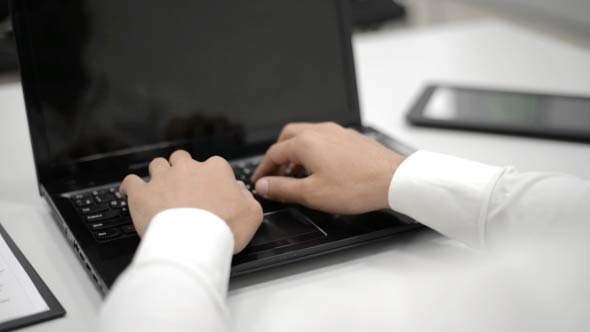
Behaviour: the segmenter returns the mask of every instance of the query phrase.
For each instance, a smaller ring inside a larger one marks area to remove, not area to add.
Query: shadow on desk
[[[455,257],[472,257],[475,252],[460,243],[446,238],[435,231],[424,227],[373,243],[297,262],[232,278],[229,287],[229,292],[255,285],[275,281],[281,279],[301,275],[318,270],[330,269],[351,261],[367,259],[379,255],[388,255],[392,256],[391,268],[403,268],[404,258],[410,256],[413,263],[422,261],[426,264],[444,264]]]

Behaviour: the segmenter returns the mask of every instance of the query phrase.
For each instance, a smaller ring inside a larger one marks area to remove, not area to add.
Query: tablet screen
[[[465,124],[471,124],[479,126],[522,128],[531,128],[564,131],[590,132],[590,98],[585,98],[518,93],[480,90],[445,87],[437,87],[433,92],[431,96],[424,106],[423,117],[434,120],[459,122]]]

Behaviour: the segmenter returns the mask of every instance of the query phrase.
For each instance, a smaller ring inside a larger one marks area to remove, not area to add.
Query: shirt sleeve
[[[234,239],[230,229],[219,217],[205,210],[184,208],[165,210],[154,217],[130,265],[117,280],[107,297],[100,314],[98,330],[107,332],[128,331],[226,331],[229,327],[229,315],[225,299],[234,245]]]
[[[587,227],[590,213],[590,182],[563,174],[532,172],[521,173],[510,167],[497,167],[441,154],[424,151],[418,151],[407,158],[396,171],[391,180],[388,197],[390,208],[411,217],[446,236],[456,239],[476,248],[490,248],[507,241],[515,241],[531,240],[558,231],[568,230],[573,232],[577,229]]]

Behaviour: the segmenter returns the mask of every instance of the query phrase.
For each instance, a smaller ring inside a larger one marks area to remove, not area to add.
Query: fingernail
[[[269,189],[269,184],[267,179],[263,178],[257,181],[255,187],[258,194],[264,197],[267,197]]]

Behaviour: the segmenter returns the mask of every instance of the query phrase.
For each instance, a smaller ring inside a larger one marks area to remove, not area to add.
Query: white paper
[[[1,235],[0,236],[0,324],[9,321],[49,310],[49,307],[38,291],[34,284],[16,258]]]

